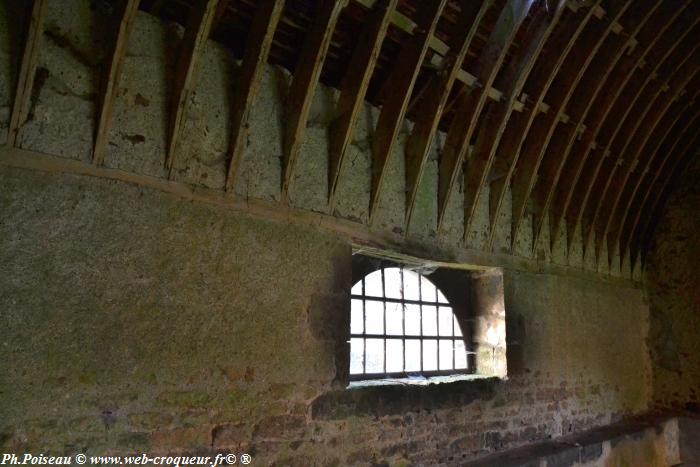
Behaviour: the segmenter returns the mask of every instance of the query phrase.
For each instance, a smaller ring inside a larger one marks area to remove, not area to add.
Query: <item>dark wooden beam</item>
[[[450,45],[450,49],[437,73],[428,82],[416,113],[417,117],[412,131],[407,141],[405,150],[406,202],[405,232],[407,232],[414,209],[419,186],[435,135],[453,86],[461,69],[471,43],[486,12],[493,2],[486,0],[478,1],[463,1],[461,14]]]
[[[596,258],[598,257],[602,247],[607,228],[607,218],[614,202],[614,195],[608,192],[617,192],[609,189],[614,181],[621,166],[625,166],[634,160],[626,160],[628,147],[641,125],[645,128],[656,124],[657,118],[666,110],[666,106],[658,104],[671,100],[664,97],[659,98],[667,86],[673,86],[672,94],[681,91],[698,70],[698,64],[695,53],[687,54],[687,50],[683,50],[681,67],[673,66],[675,63],[666,63],[665,69],[660,73],[670,78],[665,81],[655,82],[648,82],[634,106],[629,109],[629,113],[623,119],[623,131],[618,132],[618,138],[614,138],[609,146],[611,155],[604,165],[606,170],[601,171],[602,176],[596,182],[590,202],[590,221],[582,225],[584,229],[584,239],[587,245],[595,233]],[[648,119],[652,119],[643,125]]]
[[[674,180],[678,178],[690,161],[698,155],[698,148],[700,144],[700,127],[697,120],[695,124],[679,138],[679,143],[674,149],[670,156],[670,161],[659,176],[650,187],[651,192],[645,204],[640,210],[642,217],[638,225],[638,229],[633,232],[632,248],[636,250],[631,252],[633,263],[640,254],[643,264],[656,226],[662,213],[665,202]]]
[[[500,139],[492,171],[498,174],[491,183],[489,209],[491,223],[489,231],[489,247],[492,245],[504,199],[522,150],[524,142],[533,124],[543,105],[545,96],[574,45],[588,23],[593,17],[601,1],[597,1],[588,8],[581,7],[573,13],[569,13],[561,19],[561,27],[556,28],[549,40],[541,58],[537,61],[522,91],[522,95],[527,104],[522,113],[512,113],[503,134]]]
[[[364,26],[354,50],[346,73],[342,80],[336,118],[330,128],[328,190],[329,206],[333,207],[338,180],[347,148],[351,144],[356,122],[365,102],[365,97],[381,48],[385,36],[391,21],[392,14],[395,10],[398,0],[388,0],[376,4]]]
[[[179,47],[175,73],[173,77],[173,89],[170,106],[169,136],[168,153],[165,164],[170,179],[175,158],[177,154],[177,144],[181,131],[183,116],[196,84],[198,66],[204,51],[220,0],[197,0],[193,2],[192,9],[184,35]]]
[[[575,88],[593,57],[603,43],[604,38],[611,32],[620,15],[631,2],[626,2],[611,4],[616,10],[607,12],[606,18],[589,21],[561,66],[561,69],[547,93],[549,108],[547,113],[537,115],[523,144],[517,167],[513,175],[511,192],[513,213],[511,238],[513,243],[518,236],[539,170],[547,145],[564,114],[564,110]]]
[[[106,147],[109,137],[114,101],[116,95],[122,67],[127,48],[129,35],[134,23],[138,9],[139,0],[120,0],[119,5],[119,24],[115,35],[110,45],[110,51],[107,55],[109,62],[104,79],[104,84],[102,89],[100,110],[93,154],[93,163],[101,166],[104,162]]]
[[[413,88],[429,45],[429,41],[434,32],[447,0],[427,0],[420,3],[420,8],[415,20],[418,26],[413,36],[409,38],[402,47],[393,69],[386,84],[387,94],[381,109],[374,136],[372,150],[372,173],[369,221],[370,225],[376,217],[384,185],[384,180],[400,129],[404,121],[406,110],[410,101]]]
[[[681,136],[695,120],[699,113],[697,102],[697,91],[690,106],[678,99],[674,105],[681,105],[686,108],[681,112],[668,112],[663,124],[658,126],[654,135],[649,138],[643,151],[648,154],[646,162],[638,164],[634,172],[629,176],[634,179],[625,184],[621,199],[618,205],[618,209],[611,218],[611,223],[608,235],[608,251],[619,245],[621,269],[625,258],[628,253],[629,244],[631,239],[629,235],[631,227],[627,225],[630,217],[633,203],[646,178],[650,176],[650,171],[659,169],[665,165],[665,161],[670,152],[668,148],[671,141],[675,144]]]
[[[676,36],[671,27],[683,9],[669,3],[661,3],[653,21],[648,23],[633,37],[635,46],[632,52],[624,55],[618,62],[615,68],[598,90],[596,96],[591,101],[584,120],[586,130],[576,138],[572,139],[567,150],[570,151],[567,165],[562,172],[562,178],[556,187],[552,201],[552,239],[556,239],[566,223],[568,210],[575,197],[578,184],[583,174],[596,170],[590,157],[594,152],[591,147],[598,140],[601,130],[611,111],[629,86],[636,84],[630,81],[639,69],[659,50],[671,50]],[[567,224],[568,252],[572,244],[571,239],[577,226]]]
[[[453,118],[447,133],[438,168],[438,231],[442,230],[442,226],[449,203],[450,196],[461,174],[468,173],[469,169],[463,172],[463,164],[474,132],[487,100],[485,90],[491,87],[520,26],[528,14],[532,2],[528,0],[509,0],[502,10],[476,66],[475,75],[481,87],[473,88],[457,96],[456,113],[464,118]],[[465,237],[468,233],[468,228],[474,208],[465,194]]]
[[[642,151],[651,137],[656,134],[656,129],[666,115],[671,114],[670,119],[679,114],[687,107],[687,102],[681,95],[688,89],[700,89],[700,53],[695,58],[696,63],[691,72],[687,75],[681,71],[668,83],[669,90],[667,94],[659,90],[646,111],[638,116],[638,122],[620,157],[622,163],[616,171],[617,178],[610,181],[607,187],[607,196],[601,196],[602,202],[599,209],[598,221],[595,225],[597,256],[600,257],[601,251],[608,238],[612,219],[616,213],[622,194],[631,175],[638,166]],[[604,258],[610,265],[614,251],[608,250],[608,258]],[[679,104],[678,99],[684,99]]]
[[[599,76],[597,71],[607,69],[615,57],[616,50],[626,43],[626,39],[615,33],[621,19],[631,16],[636,19],[635,8],[640,2],[618,2],[617,9],[609,12],[602,22],[600,33],[592,42],[590,49],[578,60],[571,62],[573,69],[558,84],[563,86],[561,100],[556,99],[551,102],[555,107],[548,125],[540,126],[541,132],[534,135],[531,141],[536,164],[525,168],[528,175],[524,197],[517,197],[523,190],[514,190],[513,205],[521,209],[523,205],[529,205],[533,215],[532,249],[534,253],[539,241],[551,200],[551,190],[558,182],[566,157],[563,153],[568,136],[582,130],[578,121],[572,121],[567,111],[573,102],[585,100],[595,89]]]
[[[610,173],[615,170],[616,164],[611,156],[612,152],[611,148],[618,138],[629,132],[625,127],[633,124],[627,122],[627,117],[635,106],[643,105],[642,92],[651,92],[654,86],[651,81],[662,82],[687,59],[687,50],[695,46],[696,41],[689,33],[693,28],[691,23],[697,19],[687,15],[680,15],[661,43],[670,47],[656,47],[643,61],[652,65],[634,69],[632,75],[620,94],[606,114],[596,136],[597,143],[589,142],[583,150],[592,153],[586,156],[586,165],[581,172],[577,185],[572,189],[570,206],[564,214],[569,236],[580,226],[583,234],[584,248],[587,248],[593,208],[598,191],[604,189],[597,175]],[[634,116],[639,111],[635,109]],[[661,68],[663,64],[665,71]]]
[[[544,150],[544,155],[532,193],[534,214],[534,222],[533,247],[539,243],[546,219],[550,220],[549,233],[554,233],[559,215],[552,207],[556,187],[561,186],[561,177],[567,170],[574,175],[577,171],[578,162],[569,159],[574,139],[584,131],[586,119],[593,103],[603,90],[609,91],[608,81],[615,71],[628,46],[630,37],[635,37],[648,20],[652,18],[659,4],[656,0],[641,0],[633,3],[618,20],[625,31],[625,35],[611,34],[612,29],[608,30],[600,48],[590,62],[586,64],[588,72],[583,74],[576,84],[566,106],[565,112],[570,122],[566,124],[554,124],[557,129]],[[552,234],[549,242],[553,246],[556,239]]]
[[[243,155],[249,130],[248,121],[251,110],[259,90],[276,29],[282,14],[285,0],[262,0],[259,4],[255,12],[251,28],[248,34],[241,67],[237,81],[232,106],[231,125],[232,131],[229,149],[229,158],[225,186],[227,191],[233,192],[238,172]]]
[[[44,29],[44,20],[46,12],[46,7],[48,0],[34,0],[28,22],[24,44],[24,48],[10,120],[7,145],[12,146],[16,145],[22,125],[26,122],[31,107],[31,96],[39,58],[39,51]]]
[[[304,138],[309,112],[323,64],[337,21],[348,0],[320,0],[317,14],[310,29],[307,33],[293,76],[286,104],[286,123],[284,133],[282,190],[282,199],[286,202],[288,198],[290,186],[293,182],[297,158]]]

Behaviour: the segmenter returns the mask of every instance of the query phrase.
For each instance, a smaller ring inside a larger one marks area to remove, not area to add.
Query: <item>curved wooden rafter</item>
[[[460,174],[469,144],[485,104],[487,96],[486,90],[491,87],[517,32],[530,10],[531,0],[509,0],[501,12],[491,35],[477,63],[475,75],[481,86],[457,95],[456,114],[465,118],[453,118],[448,131],[438,167],[438,232],[441,231],[450,196]],[[471,219],[473,207],[465,203],[465,235],[469,234],[466,224]],[[464,174],[468,173],[470,169],[466,168]]]
[[[600,0],[589,8],[580,8],[573,14],[563,21],[561,27],[557,28],[549,39],[544,53],[537,62],[523,88],[523,95],[528,103],[523,112],[512,114],[504,132],[499,141],[493,143],[498,146],[494,163],[493,171],[505,173],[503,176],[495,176],[491,185],[489,206],[490,220],[488,247],[492,246],[500,211],[525,139],[533,122],[543,106],[545,96],[565,60],[582,32],[597,10]]]
[[[650,242],[653,231],[664,205],[663,199],[667,195],[672,182],[692,158],[698,154],[692,149],[700,146],[700,122],[697,118],[694,123],[678,140],[678,145],[669,157],[671,163],[667,164],[663,173],[659,173],[654,185],[650,186],[650,194],[643,209],[644,217],[638,224],[638,229],[633,234],[634,241],[631,243],[636,250],[631,253],[636,256],[642,255],[642,263],[645,263],[645,248]]]
[[[655,147],[649,152],[650,156],[644,166],[637,175],[637,183],[627,185],[630,191],[622,196],[628,201],[624,205],[623,213],[619,220],[613,219],[615,223],[611,229],[615,236],[615,242],[620,244],[620,261],[621,267],[630,246],[631,239],[631,230],[635,227],[638,220],[638,215],[641,211],[637,210],[634,218],[630,218],[633,206],[639,192],[643,193],[637,206],[644,205],[648,196],[648,191],[643,186],[643,182],[653,173],[659,173],[665,165],[672,150],[663,149],[668,143],[673,142],[674,148],[680,138],[698,117],[697,100],[699,94],[695,94],[693,103],[669,125],[663,137],[656,139]],[[630,256],[630,266],[634,266],[635,257]]]
[[[195,86],[199,62],[204,52],[205,46],[210,34],[218,8],[221,0],[199,0],[193,2],[192,11],[179,48],[177,61],[173,81],[173,91],[170,106],[170,114],[168,142],[168,152],[165,165],[170,179],[172,173],[173,165],[177,152],[177,145],[182,128],[184,112]]]
[[[551,185],[546,196],[550,225],[550,246],[554,248],[554,243],[558,237],[576,185],[590,153],[588,150],[575,150],[584,147],[588,148],[595,141],[604,116],[610,109],[631,76],[631,71],[641,64],[649,51],[661,35],[657,24],[662,24],[662,32],[670,26],[678,12],[677,8],[670,8],[657,12],[662,3],[656,2],[647,7],[647,12],[639,19],[630,18],[631,24],[623,25],[627,37],[622,40],[614,40],[606,50],[606,54],[599,54],[593,68],[605,70],[600,77],[594,76],[581,83],[582,93],[578,93],[572,101],[567,113],[574,122],[581,122],[579,126],[569,125],[559,134],[549,149],[560,155],[562,161],[559,165],[559,177],[556,184]],[[572,243],[572,231],[567,231],[567,253]],[[656,15],[658,23],[650,25],[649,20]],[[539,221],[544,222],[544,213]],[[642,6],[641,2],[634,6]]]
[[[700,84],[700,66],[696,65],[694,73],[687,79],[679,79],[678,82],[669,82],[670,91],[675,93],[670,96],[658,95],[649,109],[659,109],[656,116],[652,118],[645,117],[637,128],[631,140],[632,144],[627,147],[627,153],[622,155],[623,165],[618,170],[623,170],[619,181],[610,187],[607,199],[610,203],[605,202],[601,208],[601,216],[599,226],[600,244],[598,248],[602,248],[603,244],[607,239],[609,248],[618,245],[612,241],[616,235],[609,236],[613,216],[617,212],[622,196],[631,176],[635,173],[641,161],[641,156],[647,144],[656,133],[664,118],[673,121],[682,115],[683,110],[687,108],[688,104],[683,96],[687,91],[686,85],[692,89],[697,89]],[[608,249],[608,261],[610,264],[614,251]],[[700,59],[700,53],[695,57]],[[653,157],[653,151],[648,154]],[[619,254],[623,257],[623,251]],[[691,102],[695,99],[694,95]]]
[[[567,57],[563,70],[548,93],[552,97],[548,101],[550,107],[547,113],[541,115],[535,120],[525,141],[524,149],[513,177],[512,196],[513,213],[512,236],[513,242],[516,239],[525,214],[546,148],[560,121],[566,119],[564,111],[574,91],[594,57],[608,35],[616,30],[617,21],[630,5],[632,1],[627,1],[612,5],[618,8],[607,13],[606,18],[597,22],[590,22],[579,38],[580,47],[573,49],[574,53]],[[537,244],[532,243],[533,250]]]
[[[570,84],[564,99],[558,109],[557,115],[551,125],[538,150],[539,166],[531,182],[530,199],[526,197],[523,201],[530,204],[533,214],[533,233],[532,246],[533,252],[538,244],[549,212],[553,194],[567,160],[569,143],[577,135],[585,130],[582,119],[594,94],[614,66],[628,42],[629,38],[634,36],[636,29],[643,21],[648,9],[653,9],[654,5],[650,2],[636,1],[625,5],[612,17],[591,51]],[[615,32],[618,24],[622,24],[624,35]],[[607,70],[602,73],[602,78],[589,70]],[[552,244],[555,239],[551,237]]]
[[[621,150],[615,152],[616,156],[607,174],[602,180],[603,188],[596,193],[600,195],[592,206],[595,206],[587,234],[584,238],[587,244],[591,240],[591,236],[595,234],[596,257],[599,257],[607,233],[609,216],[615,207],[618,190],[610,190],[618,170],[624,168],[629,170],[629,165],[635,165],[636,159],[627,157],[630,146],[634,141],[633,149],[638,142],[645,138],[645,130],[651,132],[670,105],[676,94],[682,91],[698,71],[699,65],[692,60],[695,54],[688,54],[681,67],[669,74],[672,76],[661,86],[654,86],[651,97],[642,99],[643,111],[635,113],[633,127],[629,133]],[[666,97],[661,94],[669,88],[672,97]],[[624,174],[621,182],[614,185],[620,188],[626,180]]]
[[[471,155],[465,164],[464,179],[465,235],[470,231],[476,209],[491,170],[498,144],[504,132],[516,101],[547,39],[558,22],[566,5],[566,1],[560,1],[552,12],[544,6],[535,14],[528,27],[526,38],[522,41],[525,45],[518,50],[508,67],[496,81],[496,87],[503,90],[505,99],[502,103],[492,103],[482,117],[478,132]]]
[[[405,151],[406,193],[406,212],[405,229],[406,233],[414,210],[417,194],[433,141],[452,89],[477,30],[485,14],[492,4],[490,0],[465,2],[461,14],[455,36],[451,39],[450,48],[437,73],[426,84],[424,94],[420,100],[415,123],[407,141]]]
[[[281,196],[283,202],[288,202],[289,192],[295,176],[296,162],[303,142],[312,102],[326,54],[330,45],[331,39],[341,12],[349,0],[320,0],[317,13],[305,38],[288,93],[286,105],[282,171]]]
[[[106,148],[110,133],[114,101],[116,97],[118,84],[124,59],[127,49],[128,39],[138,11],[139,0],[123,0],[118,3],[119,7],[118,14],[119,24],[115,35],[110,44],[109,62],[103,82],[98,124],[93,152],[93,163],[100,166],[104,163]]]
[[[597,160],[589,156],[598,142],[601,131],[612,110],[622,99],[635,72],[643,67],[652,52],[670,51],[679,40],[670,28],[682,11],[671,4],[663,4],[668,7],[668,11],[662,11],[663,25],[660,29],[654,25],[639,32],[639,38],[635,37],[635,46],[633,51],[623,57],[614,73],[605,81],[605,85],[600,87],[596,97],[591,103],[584,120],[587,130],[577,139],[573,139],[569,149],[571,153],[567,158],[574,167],[569,170],[563,169],[563,177],[556,187],[552,204],[553,223],[552,238],[556,239],[562,226],[566,224],[568,240],[573,237],[576,224],[569,222],[567,215],[577,192],[576,188],[583,175],[595,172]],[[652,62],[657,63],[658,58],[652,56]],[[567,252],[573,243],[569,240]],[[645,42],[646,47],[638,46]]]
[[[384,186],[384,181],[394,149],[411,97],[413,89],[434,32],[447,0],[429,0],[421,3],[420,10],[417,16],[418,28],[415,33],[402,47],[393,70],[385,84],[386,96],[379,115],[372,146],[372,174],[369,213],[369,220],[370,226],[376,217]]]
[[[679,66],[687,56],[685,52],[687,46],[694,46],[693,41],[688,36],[692,28],[683,25],[683,21],[692,19],[682,15],[678,20],[681,24],[673,27],[669,32],[670,36],[675,39],[668,49],[654,49],[660,55],[651,55],[646,62],[655,64],[649,69],[636,69],[632,72],[642,75],[636,79],[630,79],[628,84],[613,105],[600,128],[596,143],[588,146],[587,151],[594,151],[587,159],[589,167],[583,170],[577,185],[573,188],[578,200],[570,206],[578,206],[577,210],[568,209],[565,215],[567,228],[571,234],[580,225],[583,231],[584,250],[587,247],[590,239],[588,235],[591,215],[587,215],[592,197],[596,195],[596,182],[599,173],[609,173],[615,170],[611,155],[611,147],[621,132],[632,109],[637,105],[644,90],[649,89],[650,83],[655,82],[661,83],[666,79],[668,73],[659,76],[659,71],[663,65],[670,63]],[[668,66],[668,70],[673,71],[676,67]],[[634,117],[629,119],[634,122]]]
[[[250,30],[246,38],[247,46],[244,52],[239,76],[237,80],[232,106],[231,123],[232,132],[229,147],[229,156],[225,186],[227,191],[233,192],[248,133],[248,119],[261,84],[275,32],[283,10],[286,0],[263,0],[259,5],[254,15]]]
[[[340,87],[340,95],[337,110],[338,114],[330,129],[328,191],[329,207],[333,210],[336,189],[346,151],[352,140],[355,124],[363,106],[367,90],[385,37],[391,21],[392,14],[396,8],[398,0],[390,0],[384,3],[379,2],[375,5],[362,31],[349,63],[348,68]]]
[[[40,44],[44,29],[44,22],[48,0],[34,0],[29,15],[24,44],[24,50],[20,67],[16,90],[9,125],[7,142],[8,146],[15,146],[19,138],[19,134],[22,126],[26,121],[30,111],[31,97],[39,56]]]

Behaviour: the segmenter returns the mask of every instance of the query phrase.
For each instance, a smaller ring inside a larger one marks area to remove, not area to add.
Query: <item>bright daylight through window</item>
[[[461,328],[445,295],[426,277],[405,267],[388,267],[371,272],[353,286],[351,291],[350,344],[350,376],[352,380],[398,378],[416,375],[425,376],[449,375],[469,372],[466,347]]]

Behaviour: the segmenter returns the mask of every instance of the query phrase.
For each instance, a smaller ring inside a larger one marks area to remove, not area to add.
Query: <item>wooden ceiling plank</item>
[[[119,2],[121,8],[118,15],[119,25],[111,46],[110,53],[106,55],[110,60],[105,77],[102,93],[98,124],[96,134],[93,155],[93,163],[98,166],[104,163],[106,148],[111,127],[112,114],[122,67],[128,44],[128,39],[138,11],[139,0],[123,0]]]
[[[526,100],[528,104],[522,114],[512,114],[508,121],[506,128],[498,143],[494,170],[501,172],[505,175],[495,178],[491,185],[489,208],[491,222],[488,243],[489,249],[493,243],[497,223],[506,193],[508,189],[526,137],[536,117],[543,109],[549,107],[544,101],[545,96],[565,60],[579,36],[593,16],[594,6],[587,8],[580,8],[560,27],[555,30],[544,53],[536,63],[525,85],[523,94],[527,95]]]
[[[588,22],[562,63],[559,71],[547,91],[549,109],[547,113],[535,115],[526,133],[522,135],[518,149],[519,155],[511,180],[512,213],[511,236],[512,243],[518,237],[523,221],[545,148],[564,112],[567,103],[575,86],[603,41],[613,22],[630,3],[625,0],[624,7],[614,12],[608,12],[613,17],[608,20],[593,19]]]
[[[621,149],[613,154],[604,165],[604,170],[598,173],[604,175],[599,179],[593,192],[594,196],[589,199],[591,216],[588,224],[584,226],[584,239],[588,244],[595,232],[595,239],[596,257],[599,256],[607,229],[607,221],[613,206],[616,189],[610,190],[619,168],[633,161],[626,159],[628,148],[643,122],[650,118],[648,114],[656,115],[651,121],[655,125],[660,113],[665,112],[666,107],[662,105],[656,106],[652,105],[664,91],[665,87],[655,82],[649,82],[644,88],[652,94],[648,97],[644,92],[639,96],[644,96],[630,108],[635,110],[625,115],[625,119],[629,118],[632,122],[632,127],[626,137],[623,136],[624,143]],[[684,51],[684,59],[680,67],[671,67],[674,71],[663,74],[669,77],[664,83],[674,83],[674,92],[680,91],[685,85],[697,72],[697,64],[691,59],[695,54],[688,54]],[[670,106],[670,99],[661,99],[661,101],[669,101]],[[638,109],[636,104],[640,104],[642,109]]]
[[[303,142],[311,105],[324,61],[338,19],[348,0],[321,0],[318,12],[309,31],[307,32],[298,62],[295,69],[287,98],[286,111],[286,122],[284,135],[282,190],[282,199],[284,203],[288,201],[290,186],[293,182],[297,158]]]
[[[571,62],[576,68],[560,82],[565,90],[561,95],[561,100],[556,100],[557,113],[553,113],[554,121],[550,120],[549,125],[541,126],[542,133],[533,135],[532,145],[535,164],[524,166],[527,180],[527,189],[513,192],[524,193],[525,197],[514,199],[514,207],[530,204],[533,209],[533,226],[532,247],[533,253],[538,244],[551,199],[551,190],[558,182],[566,156],[563,152],[565,135],[575,134],[578,129],[578,121],[560,122],[561,116],[564,115],[570,103],[580,93],[579,89],[587,83],[586,76],[596,76],[594,71],[596,60],[600,60],[606,67],[615,56],[615,47],[611,47],[607,40],[623,44],[626,40],[612,32],[617,21],[633,7],[633,2],[622,2],[622,6],[609,17],[604,18],[601,24],[602,30],[592,42],[582,61]]]
[[[464,2],[452,46],[442,62],[438,71],[429,81],[424,96],[416,113],[417,117],[412,131],[407,141],[405,150],[406,164],[406,218],[404,231],[408,233],[408,228],[415,206],[417,194],[427,160],[451,90],[463,63],[472,40],[486,12],[490,7],[492,2],[488,0]]]
[[[622,216],[614,217],[608,238],[614,239],[609,245],[620,245],[620,264],[622,265],[624,258],[623,254],[627,252],[630,246],[632,222],[636,223],[636,219],[631,218],[633,203],[637,199],[637,195],[643,188],[643,182],[651,176],[652,171],[658,171],[664,166],[670,151],[662,151],[662,147],[670,140],[676,143],[681,135],[689,128],[698,116],[697,101],[687,108],[683,112],[678,114],[671,124],[667,124],[663,137],[652,138],[648,141],[654,143],[645,164],[639,164],[635,183],[626,184],[627,191],[623,194],[623,199],[628,200],[623,203]],[[647,200],[647,195],[642,195],[643,202]],[[693,98],[697,99],[698,93]]]
[[[419,26],[415,33],[403,46],[396,61],[395,72],[391,73],[387,96],[382,106],[375,131],[372,149],[372,173],[369,224],[375,220],[384,185],[384,179],[389,165],[388,163],[393,152],[415,83],[428,48],[429,39],[433,34],[447,0],[430,0],[421,3],[421,10],[417,16]]]
[[[492,104],[483,117],[471,157],[465,162],[464,177],[465,232],[470,232],[475,212],[492,168],[498,147],[512,113],[515,101],[520,94],[548,37],[559,22],[567,3],[561,0],[552,11],[545,5],[531,20],[521,46],[512,58],[509,66],[502,74],[497,85],[507,97],[504,102]],[[496,219],[491,219],[493,228],[489,233],[487,250],[491,248],[494,238]]]
[[[169,137],[168,152],[165,165],[170,179],[173,165],[177,152],[178,139],[182,130],[183,118],[186,108],[196,84],[198,66],[208,40],[219,0],[198,0],[193,3],[189,20],[179,47],[173,83],[173,91],[170,106]]]
[[[687,86],[691,84],[691,89],[697,89],[700,84],[700,66],[696,65],[695,70],[687,79],[681,79],[683,73],[679,73],[673,78],[680,78],[669,83],[673,94],[671,98],[659,92],[644,114],[639,120],[632,137],[629,139],[621,158],[624,162],[616,172],[621,170],[622,173],[615,182],[607,185],[607,198],[602,195],[601,200],[608,199],[601,204],[596,236],[598,257],[604,242],[608,241],[612,220],[616,213],[624,190],[640,159],[642,151],[666,115],[673,114],[679,115],[687,105],[684,98],[681,102],[677,101]],[[613,251],[608,250],[608,264],[612,262]],[[696,55],[696,60],[700,59],[700,55]]]
[[[644,61],[655,64],[652,69],[644,73],[644,77],[637,79],[631,79],[620,94],[598,130],[597,141],[598,147],[595,151],[594,157],[587,157],[587,165],[581,173],[575,192],[576,201],[572,200],[571,205],[577,206],[576,210],[569,209],[565,214],[567,228],[571,233],[580,225],[587,245],[593,216],[592,211],[596,202],[593,198],[604,188],[597,185],[605,183],[597,178],[599,174],[610,173],[615,170],[616,164],[610,156],[612,147],[618,136],[624,133],[623,129],[626,124],[627,117],[640,101],[645,90],[653,90],[652,81],[659,80],[658,71],[662,65],[669,63],[676,63],[668,69],[673,71],[688,58],[686,46],[692,47],[694,42],[689,32],[693,29],[683,25],[679,32],[675,24],[670,36],[676,39],[671,46],[661,52],[660,57],[649,57]],[[687,17],[680,16],[681,23]],[[585,150],[591,151],[592,147]]]
[[[39,52],[44,30],[44,22],[48,0],[34,0],[28,20],[23,54],[20,67],[12,111],[10,118],[9,129],[7,141],[7,146],[16,146],[22,126],[26,121],[30,112],[32,91],[39,59]]]
[[[566,182],[561,183],[560,178],[568,171],[575,176],[581,161],[569,159],[574,141],[585,129],[584,122],[593,103],[603,89],[609,92],[608,80],[626,51],[629,43],[629,37],[616,34],[610,29],[608,35],[588,66],[590,70],[602,70],[598,73],[585,73],[577,83],[566,107],[567,115],[574,121],[567,125],[556,125],[560,130],[554,134],[546,148],[532,195],[535,201],[533,245],[537,245],[543,230],[547,212],[549,213],[550,233],[559,231],[555,227],[559,221],[561,213],[557,211],[554,201],[557,187],[572,189]],[[633,38],[652,16],[660,4],[654,0],[634,2],[620,20],[626,25],[625,29]],[[556,235],[550,235],[551,248],[556,240]]]
[[[330,129],[328,198],[331,211],[334,204],[336,189],[346,151],[352,141],[355,124],[364,104],[366,94],[392,15],[399,0],[389,0],[384,3],[378,1],[366,22],[354,50],[345,75],[340,86],[340,95],[337,110],[337,116]]]
[[[649,187],[650,195],[639,211],[642,216],[633,235],[631,244],[633,250],[631,254],[634,262],[641,255],[643,263],[655,227],[662,213],[665,201],[673,181],[683,172],[683,168],[697,155],[697,149],[700,144],[700,122],[696,119],[695,123],[679,139],[668,159],[670,163],[666,164],[663,170]]]
[[[262,82],[274,35],[283,12],[285,0],[263,0],[255,11],[251,27],[247,37],[240,71],[232,104],[231,127],[232,131],[229,149],[229,158],[225,185],[227,191],[233,192],[239,168],[243,157],[249,130],[248,119]]]
[[[669,29],[683,10],[667,3],[662,6],[670,5],[669,12],[665,12],[669,17],[663,21],[661,28],[650,30],[652,36],[646,41],[647,45],[643,47],[636,46],[631,54],[625,56],[618,64],[618,68],[599,90],[586,112],[585,120],[589,130],[584,132],[578,140],[572,140],[570,148],[571,153],[570,158],[575,168],[563,171],[563,179],[557,186],[553,200],[552,209],[554,217],[552,238],[557,238],[561,228],[565,225],[568,233],[567,238],[571,238],[577,226],[567,221],[575,216],[569,216],[569,209],[576,195],[578,184],[583,174],[597,170],[589,166],[594,164],[592,156],[598,144],[598,139],[604,123],[628,86],[637,69],[641,68],[647,60],[650,52],[659,48],[670,47],[672,43],[672,38]],[[668,43],[660,42],[662,38],[670,41]],[[687,0],[686,5],[693,1]],[[586,188],[578,188],[585,191]],[[571,246],[569,241],[569,251]]]
[[[457,98],[456,111],[458,115],[462,115],[466,118],[453,118],[448,130],[438,169],[438,231],[440,231],[443,223],[449,202],[449,198],[458,179],[459,175],[463,173],[462,168],[471,139],[486,102],[486,90],[492,85],[508,50],[522,22],[526,17],[530,9],[531,2],[527,0],[509,0],[501,12],[488,41],[477,62],[475,76],[482,87],[472,89],[465,93],[460,93]],[[465,224],[471,216],[465,209]]]

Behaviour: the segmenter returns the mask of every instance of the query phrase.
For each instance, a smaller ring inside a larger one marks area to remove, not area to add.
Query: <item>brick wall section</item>
[[[132,185],[93,178],[2,168],[0,172],[0,336],[4,356],[0,360],[0,445],[2,451],[58,453],[249,451],[261,465],[329,465],[433,462],[473,458],[499,450],[599,426],[646,409],[651,394],[646,342],[648,313],[641,290],[575,278],[504,271],[504,285],[507,320],[509,378],[435,387],[349,392],[339,389],[336,359],[342,343],[335,335],[347,318],[348,293],[351,283],[351,246],[320,230],[252,219],[225,209],[197,204]]]

